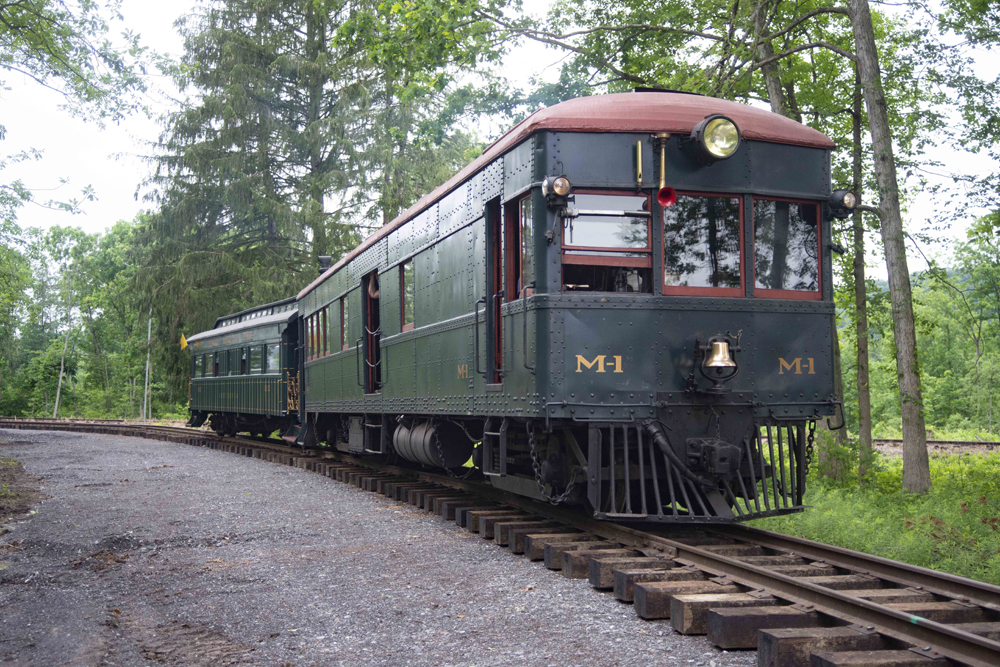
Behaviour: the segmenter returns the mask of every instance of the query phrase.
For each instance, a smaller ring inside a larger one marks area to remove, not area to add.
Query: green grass
[[[821,481],[811,475],[805,501],[811,508],[798,515],[768,518],[750,522],[754,526],[827,543],[1000,585],[1000,452],[979,454],[944,455],[931,458],[932,490],[923,496],[901,492],[902,463],[897,459],[878,458],[868,486],[861,488],[851,473],[841,482]]]

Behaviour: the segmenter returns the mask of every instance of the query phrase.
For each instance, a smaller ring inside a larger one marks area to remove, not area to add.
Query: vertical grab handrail
[[[485,307],[486,303],[486,297],[484,296],[474,303],[474,347],[475,361],[474,365],[476,373],[483,376],[485,378],[487,372],[480,370],[480,366],[479,323],[479,309],[478,307],[481,302]]]
[[[362,347],[363,337],[356,340],[356,362],[357,384],[363,388],[365,387],[362,381],[361,374],[360,352]]]
[[[525,296],[522,301],[523,305],[523,333],[522,340],[524,360],[523,363],[525,369],[529,370],[532,374],[536,374],[536,366],[528,364],[528,347],[527,342],[528,338],[527,334],[528,326],[527,328],[528,312],[527,296]],[[534,290],[536,282],[531,280],[526,289],[525,294],[527,293],[527,289]]]

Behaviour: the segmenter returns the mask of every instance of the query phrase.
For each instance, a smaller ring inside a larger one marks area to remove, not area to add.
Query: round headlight
[[[740,146],[741,136],[738,126],[732,120],[724,116],[715,114],[708,116],[697,124],[692,131],[691,138],[694,143],[694,149],[697,159],[701,162],[706,164],[731,157]]]
[[[856,207],[858,202],[856,194],[847,189],[839,189],[833,191],[830,198],[830,204],[832,208],[849,211],[853,211]]]
[[[555,179],[552,184],[553,191],[556,195],[563,196],[568,195],[571,189],[571,185],[567,178],[562,176]]]
[[[704,129],[703,142],[709,153],[721,159],[726,158],[734,153],[739,144],[740,136],[736,125],[726,117],[717,117],[708,121]]]

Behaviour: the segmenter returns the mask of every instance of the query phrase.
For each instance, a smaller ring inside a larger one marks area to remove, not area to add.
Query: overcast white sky
[[[138,190],[150,167],[141,157],[149,151],[145,143],[156,139],[160,129],[155,119],[136,116],[105,128],[70,117],[59,108],[60,96],[18,75],[8,75],[7,81],[12,90],[0,91],[1,123],[7,127],[7,139],[0,144],[0,153],[11,154],[31,146],[45,152],[42,162],[10,166],[1,176],[8,181],[18,177],[30,188],[52,192],[39,192],[39,199],[77,197],[82,188],[92,184],[99,200],[84,204],[84,213],[74,216],[29,205],[20,212],[19,223],[22,227],[62,225],[76,225],[89,232],[99,232],[121,219],[129,220],[148,207]],[[122,7],[125,25],[141,35],[143,43],[158,52],[179,57],[184,44],[173,25],[177,19],[195,8],[198,0],[173,0],[169,2],[150,2],[146,0],[124,0]],[[519,50],[508,61],[509,78],[524,83],[531,74],[557,75],[557,68],[552,66],[563,54],[535,44]],[[990,163],[941,150],[936,156],[950,166],[967,170],[990,169]],[[918,231],[932,206],[928,198],[920,198],[910,210],[908,228]],[[174,93],[170,81],[153,79],[151,88]],[[167,96],[154,93],[154,108],[159,112],[166,110]],[[914,254],[910,269],[924,268],[923,261]],[[952,230],[952,238],[964,237],[964,227]],[[884,277],[884,270],[875,265],[874,275]],[[942,253],[940,248],[930,248],[931,252]],[[62,178],[69,179],[67,184],[59,185]]]

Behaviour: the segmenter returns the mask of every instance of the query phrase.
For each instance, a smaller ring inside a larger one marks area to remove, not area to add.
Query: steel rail
[[[718,535],[751,542],[771,549],[789,551],[839,567],[907,586],[919,586],[930,593],[961,599],[1000,613],[1000,586],[901,562],[836,546],[747,526],[729,525],[724,527],[713,526],[705,529]]]
[[[754,565],[654,533],[590,518],[575,512],[478,483],[360,458],[334,451],[307,452],[282,444],[247,438],[236,438],[231,441],[320,458],[328,458],[379,471],[465,491],[563,523],[607,539],[689,564],[747,587],[765,589],[774,596],[847,622],[871,627],[884,634],[974,667],[995,667],[1000,664],[1000,643],[953,627]],[[744,526],[698,527],[705,530],[780,551],[790,551],[846,569],[860,571],[881,579],[909,586],[919,586],[930,592],[959,598],[963,601],[1000,612],[1000,587],[829,545]],[[65,430],[82,430],[88,427],[120,432],[173,434],[189,439],[196,434],[199,438],[223,441],[213,433],[181,427],[118,424],[58,423],[38,421],[38,425],[58,430],[55,426],[71,427]],[[0,427],[25,428],[33,422],[0,419]]]

